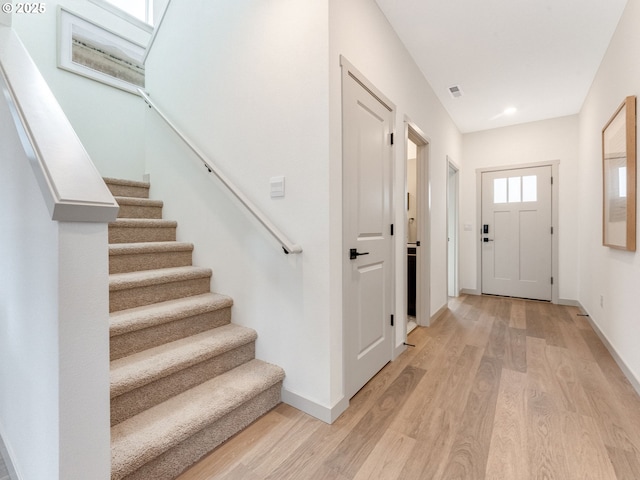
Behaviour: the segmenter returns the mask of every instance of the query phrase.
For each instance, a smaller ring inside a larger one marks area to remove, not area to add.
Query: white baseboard
[[[571,306],[582,308],[581,303],[576,300],[559,298],[557,303],[558,305]]]
[[[433,323],[439,319],[448,309],[448,304],[444,304],[438,311],[430,317],[429,324],[429,325],[433,325]]]
[[[400,355],[406,351],[407,347],[404,343],[394,348],[392,361],[393,361],[399,357]],[[406,343],[406,338],[405,341]]]
[[[463,288],[460,290],[460,294],[473,295],[481,295],[481,294],[480,290],[476,289],[469,289]]]
[[[576,300],[576,306],[587,314],[586,318],[615,361],[622,371],[625,376],[639,395],[640,395],[640,381],[633,373],[610,342],[606,335],[601,331],[599,327],[589,314],[587,310]]]
[[[349,400],[345,396],[332,407],[327,407],[319,404],[297,394],[283,388],[282,391],[282,401],[291,406],[326,423],[331,424],[349,407]]]

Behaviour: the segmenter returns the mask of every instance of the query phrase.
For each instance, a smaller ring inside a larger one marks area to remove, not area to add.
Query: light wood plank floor
[[[240,433],[182,475],[179,480],[232,479],[244,480],[449,479],[480,480],[485,479],[640,480],[640,399],[584,317],[578,317],[579,309],[538,302],[493,297],[463,296],[450,302],[450,309],[433,327],[414,329],[407,341],[416,345],[384,368],[351,401],[349,409],[331,426],[282,404]]]

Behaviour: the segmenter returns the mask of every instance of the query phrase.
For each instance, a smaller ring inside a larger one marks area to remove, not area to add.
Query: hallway
[[[589,324],[577,308],[509,298],[464,296],[450,301],[450,310],[431,328],[416,328],[407,340],[416,345],[382,370],[352,399],[349,409],[331,426],[282,404],[182,475],[179,480],[230,479],[454,479],[616,479],[640,479],[640,399]]]

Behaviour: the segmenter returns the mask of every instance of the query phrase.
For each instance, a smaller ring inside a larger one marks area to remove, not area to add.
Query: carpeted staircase
[[[106,178],[106,183],[120,206],[119,218],[109,226],[110,303],[111,409],[112,479],[164,480],[174,478],[214,448],[278,404],[284,375],[282,368],[254,359],[256,332],[230,323],[232,300],[226,296],[210,292],[211,270],[192,266],[193,245],[176,241],[176,222],[162,220],[162,202],[148,199],[149,183]]]

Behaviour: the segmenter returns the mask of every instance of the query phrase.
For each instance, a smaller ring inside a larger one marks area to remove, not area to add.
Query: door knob
[[[358,252],[356,248],[351,248],[350,251],[350,259],[352,260],[357,258],[358,256],[367,255],[370,253],[368,252],[364,252],[362,253]]]

